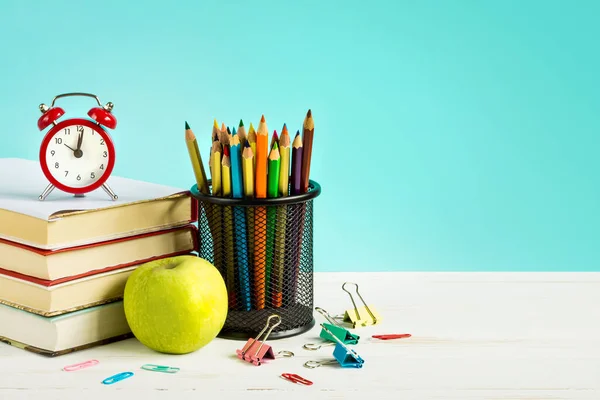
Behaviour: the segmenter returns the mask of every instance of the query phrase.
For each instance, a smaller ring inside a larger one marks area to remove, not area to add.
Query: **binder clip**
[[[273,329],[281,323],[281,317],[275,314],[268,317],[266,325],[256,338],[250,338],[241,350],[235,350],[238,358],[255,365],[260,366],[264,360],[272,360],[279,357],[293,357],[294,353],[287,351],[281,351],[275,355],[271,346],[266,344],[265,343]],[[269,328],[272,319],[276,319],[277,322]],[[265,332],[267,331],[262,342],[260,339]]]
[[[321,325],[322,329],[329,333],[334,338],[337,343],[333,353],[334,358],[341,367],[346,368],[362,368],[364,361],[356,352],[348,347],[328,330],[322,323]],[[335,363],[333,360],[327,360],[325,361],[309,361],[304,364],[305,367],[310,368],[315,368],[322,365]]]
[[[345,344],[357,344],[359,340],[360,336],[352,333],[337,323],[334,318],[329,315],[325,310],[319,307],[315,307],[315,310],[322,314],[329,323],[323,323],[322,326],[326,326],[327,330],[322,329],[320,333],[321,338],[334,344],[336,343],[335,339],[331,336],[334,336]],[[324,346],[328,345],[330,344],[324,344],[320,345],[309,343],[302,347],[308,350],[317,350]]]
[[[373,308],[368,306],[358,291],[358,284],[350,282],[345,282],[342,286],[342,290],[346,291],[349,295],[353,305],[353,309],[346,310],[343,317],[343,321],[352,324],[353,329],[359,326],[375,325],[381,321],[381,317],[379,315]],[[357,307],[356,303],[352,294],[344,287],[347,285],[354,285],[356,288],[356,293],[364,305],[363,307]]]

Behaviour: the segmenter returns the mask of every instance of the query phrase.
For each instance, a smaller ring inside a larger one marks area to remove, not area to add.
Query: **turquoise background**
[[[315,268],[320,271],[431,270],[600,270],[599,79],[600,1],[531,1],[185,1],[62,1],[40,2],[4,0],[0,3],[0,115],[2,122],[0,157],[36,158],[42,135],[37,129],[38,105],[65,91],[85,91],[97,94],[103,102],[113,101],[119,124],[113,136],[117,147],[117,175],[187,188],[195,182],[183,139],[185,119],[195,129],[206,161],[213,118],[232,126],[241,119],[256,126],[263,112],[271,131],[286,122],[292,130],[300,129],[307,109],[312,108],[316,126],[311,177],[321,183],[324,192],[315,202]],[[88,99],[64,100],[68,117],[83,116],[94,103]]]

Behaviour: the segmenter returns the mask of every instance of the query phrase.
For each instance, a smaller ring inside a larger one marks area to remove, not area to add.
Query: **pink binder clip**
[[[271,346],[266,344],[267,339],[271,333],[273,329],[281,323],[281,317],[275,314],[268,317],[266,325],[256,338],[250,338],[241,350],[236,350],[236,353],[239,358],[256,366],[260,366],[264,360],[270,359],[271,360],[275,359],[276,357]],[[278,321],[269,328],[272,319],[276,319]],[[293,356],[293,353],[289,352],[280,352],[283,353],[288,353],[283,356]],[[263,340],[260,340],[261,336],[266,332],[267,331]]]

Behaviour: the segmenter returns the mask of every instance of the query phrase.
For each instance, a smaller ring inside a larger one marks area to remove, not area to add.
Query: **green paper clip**
[[[360,336],[352,333],[345,328],[341,326],[323,309],[319,307],[315,307],[315,310],[324,316],[329,322],[322,325],[328,329],[322,329],[320,333],[320,337],[325,340],[332,342],[336,342],[338,341],[331,336],[333,335],[338,339],[345,344],[357,344],[359,340]]]
[[[165,366],[150,364],[144,364],[141,368],[145,370],[157,372],[170,373],[174,373],[178,372],[181,368]]]

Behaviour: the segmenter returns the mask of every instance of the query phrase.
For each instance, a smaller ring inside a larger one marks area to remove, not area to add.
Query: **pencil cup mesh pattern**
[[[219,336],[234,339],[246,339],[255,336],[264,328],[268,317],[277,313],[281,318],[281,323],[273,329],[270,338],[274,339],[292,336],[307,331],[314,325],[313,312],[313,199],[292,204],[256,206],[252,205],[238,205],[232,206],[212,203],[198,199],[198,255],[212,263],[222,275],[227,287],[229,299],[229,307],[227,319]]]

